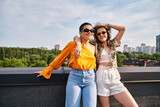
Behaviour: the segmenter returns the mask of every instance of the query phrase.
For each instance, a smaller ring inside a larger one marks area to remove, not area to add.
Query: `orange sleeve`
[[[75,47],[76,43],[72,41],[70,42],[69,42],[59,55],[56,57],[54,61],[49,64],[49,67],[48,67],[42,71],[42,75],[47,79],[49,79],[51,75],[53,69],[58,69],[60,66],[61,68],[61,66],[67,57],[71,52],[74,47]]]

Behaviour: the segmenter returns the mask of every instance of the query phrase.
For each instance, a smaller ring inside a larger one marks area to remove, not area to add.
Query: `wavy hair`
[[[111,28],[110,27],[100,26],[95,26],[94,29],[94,38],[95,38],[98,45],[102,45],[102,42],[98,39],[97,34],[98,29],[103,28],[106,30],[108,37],[106,41],[107,41],[107,45],[110,46],[111,36]]]
[[[110,48],[111,46],[110,42],[111,44],[111,28],[103,26],[95,26],[94,29],[94,37],[96,41],[97,45],[97,49],[96,58],[96,63],[97,67],[96,65],[96,71],[98,69],[100,57],[101,57],[102,49],[103,51],[104,46],[100,40],[99,40],[97,36],[97,32],[99,28],[104,28],[106,30],[108,37],[106,41],[107,41],[107,44]]]

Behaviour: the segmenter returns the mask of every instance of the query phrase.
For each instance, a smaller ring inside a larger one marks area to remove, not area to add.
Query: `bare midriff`
[[[99,63],[99,66],[103,66],[108,67],[109,62],[103,62]]]

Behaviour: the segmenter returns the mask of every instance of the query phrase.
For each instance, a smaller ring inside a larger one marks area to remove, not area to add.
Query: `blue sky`
[[[99,22],[104,23],[108,23],[126,26],[126,31],[122,39],[122,43],[118,50],[123,51],[123,44],[128,44],[129,47],[133,47],[140,46],[142,42],[148,44],[146,45],[155,46],[156,44],[156,36],[160,34],[160,0],[0,0],[0,46],[15,47],[46,47],[50,49],[54,48],[54,44],[63,44],[63,48],[69,41],[73,40],[73,37],[79,33],[78,30],[80,25],[84,22],[89,22],[93,25]],[[118,31],[112,30],[112,37],[116,37],[115,36]]]

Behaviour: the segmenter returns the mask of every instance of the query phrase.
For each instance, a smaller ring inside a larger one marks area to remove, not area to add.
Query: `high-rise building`
[[[53,46],[56,48],[54,49],[61,50],[62,50],[62,45],[61,44],[57,44]]]
[[[153,46],[151,52],[152,54],[156,53],[156,48],[157,47]]]
[[[146,46],[144,54],[145,53],[150,54],[151,56],[152,52],[152,47],[150,46]]]
[[[128,47],[128,52],[131,53],[136,51],[135,48],[131,47]]]
[[[146,53],[145,50],[146,52],[145,47],[146,49],[146,44],[144,43],[142,43],[141,46],[141,52]]]
[[[141,47],[137,46],[136,48],[136,52],[141,52]]]
[[[157,36],[156,37],[156,52],[160,52],[160,35],[159,35]]]
[[[128,52],[128,45],[124,45],[124,49],[123,52]]]

